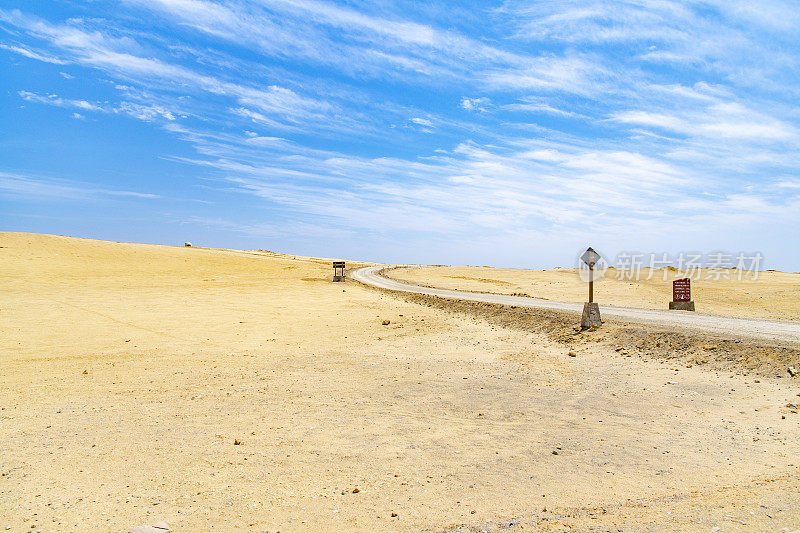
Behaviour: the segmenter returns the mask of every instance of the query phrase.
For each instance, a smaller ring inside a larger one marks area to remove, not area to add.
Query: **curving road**
[[[605,305],[601,307],[601,317],[622,321],[656,325],[703,332],[724,336],[739,337],[743,336],[767,340],[779,343],[800,344],[800,323],[793,322],[734,318],[700,314],[690,312],[628,308]],[[549,310],[580,315],[583,307],[582,303],[560,302],[535,298],[431,288],[400,282],[381,276],[380,271],[388,267],[379,266],[360,268],[348,274],[351,278],[362,283],[389,290],[428,295],[446,298]]]

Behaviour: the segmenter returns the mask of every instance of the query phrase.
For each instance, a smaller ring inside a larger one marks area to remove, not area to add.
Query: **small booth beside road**
[[[334,271],[333,280],[335,282],[341,282],[345,281],[345,270],[346,266],[344,261],[333,261],[333,267]]]

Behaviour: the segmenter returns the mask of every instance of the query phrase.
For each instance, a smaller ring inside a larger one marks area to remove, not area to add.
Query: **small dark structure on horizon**
[[[333,261],[333,267],[334,271],[333,280],[335,282],[341,282],[345,281],[345,270],[346,266],[344,261]]]

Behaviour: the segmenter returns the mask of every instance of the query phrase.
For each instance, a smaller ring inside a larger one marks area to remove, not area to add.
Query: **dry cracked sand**
[[[800,414],[789,405],[800,402],[800,378],[725,365],[687,364],[687,359],[617,345],[615,329],[577,334],[568,328],[552,333],[502,325],[479,314],[415,301],[352,283],[331,283],[329,261],[276,254],[118,243],[31,234],[0,233],[0,531],[127,531],[131,526],[166,521],[174,531],[610,531],[788,531],[800,529]]]

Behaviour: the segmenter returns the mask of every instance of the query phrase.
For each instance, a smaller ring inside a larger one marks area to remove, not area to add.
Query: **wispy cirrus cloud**
[[[72,180],[60,179],[0,172],[0,194],[24,197],[41,197],[57,199],[81,199],[106,196],[117,197],[127,197],[143,199],[156,199],[162,197],[157,194],[105,188],[99,188],[94,184]]]
[[[370,16],[350,8],[325,2],[306,0],[299,1],[263,0],[256,2],[233,1],[223,5],[204,0],[159,0],[155,2],[127,1],[164,13],[197,30],[218,38],[255,48],[261,53],[280,58],[296,58],[332,67],[351,76],[363,76],[417,80],[424,77],[428,83],[440,84],[444,81],[471,78],[477,74],[487,87],[498,89],[538,87],[585,93],[596,90],[597,81],[608,74],[595,63],[573,55],[519,53],[506,50],[457,33],[401,19]],[[325,28],[337,31],[334,37]]]
[[[336,221],[336,225],[354,232],[372,229],[376,217],[393,230],[418,232],[433,220],[442,231],[455,235],[482,235],[512,224],[533,225],[545,234],[556,234],[580,223],[584,228],[626,227],[628,231],[652,231],[660,225],[671,225],[677,216],[683,225],[715,215],[728,220],[738,217],[751,218],[747,206],[768,207],[787,216],[799,200],[759,193],[733,192],[694,169],[669,161],[619,149],[599,149],[545,141],[528,141],[514,149],[497,149],[464,142],[450,152],[421,160],[390,158],[362,158],[334,152],[306,150],[282,138],[237,138],[194,135],[193,139],[208,157],[191,163],[219,170],[219,186],[234,188],[307,215]],[[258,150],[243,149],[241,144],[256,145]],[[662,205],[665,209],[654,209],[652,205]]]
[[[757,141],[796,140],[799,134],[794,127],[782,121],[751,112],[735,105],[725,105],[708,108],[709,115],[703,115],[684,117],[639,111],[628,111],[617,114],[612,117],[615,121],[627,124],[655,127],[686,135],[727,138]]]
[[[20,97],[29,102],[39,103],[61,107],[74,108],[81,109],[87,111],[101,111],[102,107],[88,102],[85,100],[77,100],[61,98],[58,95],[52,94],[45,96],[30,92],[31,91],[19,91],[18,93]]]
[[[113,106],[106,103],[91,103],[85,100],[79,100],[64,98],[55,94],[42,95],[28,91],[19,91],[19,96],[28,102],[59,107],[76,109],[86,112],[95,112],[121,114],[148,122],[160,119],[171,121],[176,120],[176,116],[173,112],[160,105],[154,104],[146,105],[125,101]],[[86,118],[82,114],[75,112],[73,116],[80,119]]]
[[[10,51],[28,58],[48,63],[59,64],[66,64],[66,61],[61,60],[51,56],[24,47],[18,46],[8,45],[0,43],[0,49],[2,49]]]
[[[12,24],[27,31],[34,36],[47,41],[66,56],[63,60],[87,65],[139,83],[149,80],[158,84],[168,84],[167,88],[181,88],[229,97],[242,105],[274,116],[274,120],[294,123],[323,118],[322,112],[331,110],[330,102],[302,96],[289,89],[276,85],[269,85],[265,87],[253,87],[224,80],[155,58],[137,55],[131,52],[141,50],[139,44],[127,37],[114,38],[95,31],[86,31],[74,26],[51,24],[38,18],[15,11],[7,12],[0,10],[0,21]]]
[[[528,2],[509,0],[503,8],[516,16],[517,36],[522,39],[562,43],[566,46],[580,46],[587,51],[602,50],[612,46],[626,47],[626,63],[630,64],[630,59],[638,60],[644,68],[658,70],[660,64],[675,65],[719,77],[737,85],[751,87],[760,84],[782,84],[784,89],[791,89],[791,76],[787,77],[787,70],[798,67],[798,54],[784,52],[783,45],[792,46],[800,35],[798,28],[798,11],[783,0],[767,0],[756,7],[742,0],[720,1],[691,1],[663,0],[621,4],[612,0],[592,0],[575,5],[564,6],[557,2]]]

